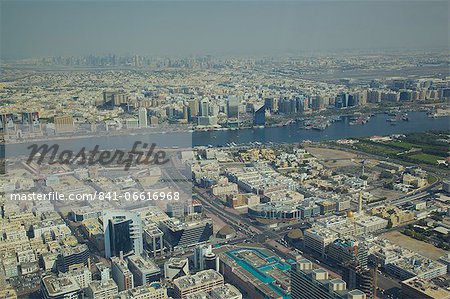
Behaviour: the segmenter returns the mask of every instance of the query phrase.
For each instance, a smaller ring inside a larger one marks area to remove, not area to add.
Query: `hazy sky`
[[[44,2],[40,1],[1,1],[1,55],[5,58],[112,53],[121,54],[162,55],[219,54],[261,54],[265,55],[313,51],[329,51],[347,49],[432,49],[449,47],[449,1],[350,1],[282,2],[232,1],[194,2],[190,1],[164,2],[101,1],[97,2],[83,1]]]

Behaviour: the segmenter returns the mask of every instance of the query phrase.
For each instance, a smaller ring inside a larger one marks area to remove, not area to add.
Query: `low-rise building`
[[[212,290],[213,288],[224,285],[224,279],[221,274],[214,270],[209,269],[207,270],[201,271],[193,275],[189,275],[178,278],[173,281],[174,287],[174,294],[176,298],[186,299],[188,294],[191,294],[202,291],[208,292]]]
[[[108,280],[101,282],[103,281],[92,281],[89,285],[86,291],[87,294],[89,298],[96,299],[111,299],[115,298],[116,295],[118,295],[118,287],[116,283],[115,283],[113,279],[108,279]]]
[[[411,278],[401,282],[401,287],[402,293],[405,298],[416,299],[450,299],[450,291],[447,290],[436,285],[428,280],[426,280],[416,277]]]

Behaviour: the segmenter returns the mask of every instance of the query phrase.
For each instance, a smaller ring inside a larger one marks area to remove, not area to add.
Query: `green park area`
[[[360,138],[358,143],[354,144],[352,146],[361,151],[382,156],[390,157],[412,163],[420,163],[432,165],[437,165],[437,160],[444,160],[449,156],[450,146],[448,142],[450,131],[441,131],[437,132],[413,133],[388,141],[379,142],[373,141],[367,138]]]

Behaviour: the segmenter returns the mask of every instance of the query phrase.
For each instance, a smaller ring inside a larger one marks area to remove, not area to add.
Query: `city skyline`
[[[450,299],[450,98],[449,1],[322,0],[314,1],[172,1],[0,0],[0,299],[403,299]]]
[[[447,1],[422,2],[418,1],[379,1],[311,2],[307,1],[267,2],[243,2],[219,1],[210,3],[185,1],[177,2],[89,2],[79,1],[47,2],[1,1],[1,59],[58,56],[66,56],[104,53],[131,54],[155,56],[160,55],[286,55],[290,54],[356,50],[371,51],[378,49],[387,50],[421,50],[448,49],[448,23],[449,7]]]

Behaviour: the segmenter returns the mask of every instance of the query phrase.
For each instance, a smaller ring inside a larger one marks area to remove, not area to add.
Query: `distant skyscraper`
[[[74,129],[74,120],[72,116],[68,115],[64,116],[56,116],[54,117],[55,131],[59,133],[72,132]]]
[[[344,93],[341,93],[337,95],[335,99],[335,107],[338,108],[343,108],[348,107],[349,99],[348,94]]]
[[[266,108],[270,110],[272,112],[277,112],[278,110],[278,98],[265,98],[264,104]]]
[[[189,99],[188,103],[190,111],[190,113],[191,117],[198,116],[199,112],[199,104],[198,100],[194,99],[190,100]]]
[[[205,117],[209,115],[209,102],[206,100],[202,100],[201,104],[200,105],[200,116],[201,116]]]
[[[235,96],[229,96],[227,102],[227,114],[228,118],[239,118],[239,99]]]
[[[266,121],[265,117],[266,109],[265,105],[264,105],[258,109],[254,112],[253,123],[256,126],[260,126],[265,125],[265,121]]]
[[[147,109],[145,107],[141,107],[140,109],[139,107],[138,117],[139,115],[139,127],[142,128],[146,128],[148,126]]]
[[[121,251],[124,256],[132,254],[140,255],[143,251],[143,236],[142,221],[140,217],[137,213],[126,211],[107,211],[103,213],[103,225],[105,240],[105,257],[121,256]]]

